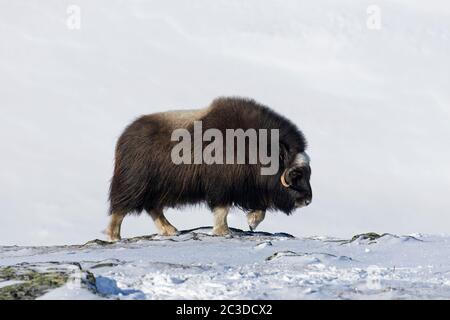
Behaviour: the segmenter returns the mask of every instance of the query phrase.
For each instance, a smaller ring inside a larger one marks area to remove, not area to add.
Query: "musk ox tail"
[[[136,181],[133,177],[139,178],[139,176],[133,175],[131,171],[122,164],[120,160],[118,161],[116,156],[116,160],[114,174],[111,181],[109,195],[110,206],[109,210],[109,214],[116,213],[127,214],[125,213],[134,212],[139,213],[143,211],[145,197],[146,185],[140,181]]]
[[[138,214],[143,211],[149,183],[148,173],[152,171],[145,167],[149,160],[145,158],[151,153],[146,143],[142,143],[142,138],[133,134],[133,123],[125,131],[119,139],[116,148],[114,173],[110,183],[109,198],[110,203],[109,214],[118,213],[125,214],[133,212]]]

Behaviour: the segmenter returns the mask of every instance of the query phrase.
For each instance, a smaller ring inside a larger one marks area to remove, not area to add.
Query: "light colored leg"
[[[255,230],[258,225],[264,220],[265,216],[265,210],[255,210],[248,213],[247,218],[248,224],[251,231]]]
[[[213,209],[214,213],[214,220],[213,235],[222,236],[229,234],[230,234],[230,230],[227,223],[227,216],[229,211],[229,207],[217,207]]]
[[[121,213],[112,213],[110,223],[105,233],[107,234],[108,238],[112,241],[117,241],[121,240],[121,234],[120,236],[121,230],[121,225],[125,215]]]
[[[150,213],[149,213],[153,220],[157,228],[160,235],[167,236],[171,236],[176,235],[178,234],[178,230],[172,225],[170,223],[166,218],[164,215],[162,210],[158,209],[155,209],[150,211]]]

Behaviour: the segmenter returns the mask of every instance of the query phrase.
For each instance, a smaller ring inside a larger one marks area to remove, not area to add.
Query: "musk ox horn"
[[[286,182],[285,175],[287,171],[287,168],[283,173],[280,178],[281,183],[284,187],[288,188],[291,186]]]

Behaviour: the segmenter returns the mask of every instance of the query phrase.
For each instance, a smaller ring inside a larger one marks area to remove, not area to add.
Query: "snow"
[[[252,233],[233,229],[233,236],[223,237],[211,236],[211,228],[206,227],[183,232],[180,236],[166,237],[155,235],[126,239],[114,244],[91,242],[81,246],[31,247],[0,247],[0,266],[14,266],[25,263],[31,268],[43,271],[49,268],[67,269],[72,279],[65,285],[43,295],[40,299],[419,299],[450,299],[450,237],[431,235],[398,236],[389,234],[371,240],[360,237],[352,241],[326,237],[293,238],[286,234]],[[95,275],[95,290],[89,289],[79,281],[87,271]],[[73,267],[75,262],[80,264],[81,270]]]
[[[6,281],[1,281],[0,284],[0,288],[3,288],[9,286],[19,284],[23,282],[20,281],[8,280]]]

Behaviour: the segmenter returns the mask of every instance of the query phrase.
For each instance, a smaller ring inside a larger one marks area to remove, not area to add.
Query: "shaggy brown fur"
[[[280,184],[280,178],[283,173],[294,165],[296,155],[305,151],[306,141],[303,135],[292,122],[268,108],[250,99],[236,98],[217,98],[208,108],[191,111],[173,111],[142,116],[127,127],[119,139],[116,149],[114,174],[110,185],[110,213],[125,215],[129,213],[140,213],[144,210],[149,211],[170,207],[177,207],[205,202],[210,208],[236,206],[246,210],[280,210],[289,215],[296,206],[296,201],[311,197],[309,182],[310,171],[308,166],[303,173],[303,177],[308,180],[307,185],[301,184],[304,188],[287,188]],[[202,120],[203,130],[211,128],[219,129],[225,137],[225,129],[279,129],[280,149],[280,169],[276,175],[264,176],[260,174],[260,164],[251,165],[247,164],[187,164],[175,165],[171,159],[171,150],[178,142],[171,141],[172,130],[182,127],[193,133],[193,120]]]

